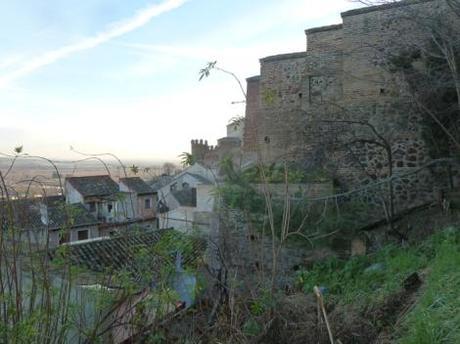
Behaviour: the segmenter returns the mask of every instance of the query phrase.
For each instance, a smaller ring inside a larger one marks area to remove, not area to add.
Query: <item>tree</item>
[[[14,152],[17,154],[21,154],[23,150],[23,146],[21,145],[22,146],[18,146],[14,148]]]
[[[392,178],[394,169],[393,151],[391,133],[386,135],[381,132],[372,124],[368,121],[348,120],[323,120],[320,122],[341,126],[345,126],[341,132],[345,133],[346,138],[336,137],[338,144],[345,147],[367,176],[376,181],[380,177],[377,172],[361,161],[361,157],[355,152],[356,148],[368,146],[378,147],[384,151],[386,161],[382,165],[382,169],[386,166],[388,182],[388,199],[382,198],[382,202],[387,220],[392,230],[393,228],[393,219],[395,215],[395,200],[393,182]]]
[[[196,161],[195,157],[190,153],[186,152],[184,152],[178,156],[181,158],[181,163],[184,168],[189,166],[193,165]]]
[[[243,116],[235,116],[230,119],[229,124],[233,125],[234,126],[239,127],[245,121],[245,117]]]
[[[246,100],[247,96],[241,81],[240,80],[234,73],[225,69],[221,68],[217,65],[217,61],[211,61],[213,62],[208,62],[204,68],[200,69],[199,74],[199,81],[200,81],[205,78],[209,77],[211,70],[213,70],[214,69],[229,75],[233,77],[236,82],[237,82],[241,92],[244,96],[244,100]]]
[[[1,291],[0,304],[0,343],[56,343],[73,342],[86,343],[113,342],[112,335],[120,329],[131,336],[136,334],[143,335],[147,332],[161,333],[161,325],[179,297],[174,292],[171,283],[177,272],[176,260],[171,255],[171,251],[184,253],[183,266],[188,272],[198,268],[198,263],[189,264],[189,256],[195,258],[197,243],[182,234],[169,231],[145,245],[139,240],[122,262],[113,265],[105,262],[97,267],[102,269],[93,275],[88,265],[82,270],[73,258],[70,245],[61,245],[54,248],[55,243],[49,233],[56,233],[55,221],[39,221],[36,226],[35,215],[39,218],[45,208],[48,219],[49,206],[53,206],[53,213],[59,212],[59,236],[64,237],[69,235],[81,210],[62,201],[58,202],[49,200],[47,178],[37,175],[30,179],[12,183],[14,177],[7,178],[9,173],[0,172],[0,286]],[[17,159],[35,158],[46,161],[52,166],[61,186],[61,174],[55,162],[44,157],[28,155],[15,148],[16,156],[0,153],[11,158],[7,172],[12,170]],[[131,225],[128,231],[116,235],[137,236],[145,237],[146,232]],[[32,183],[38,185],[41,191],[41,197],[32,199],[30,191]],[[27,192],[23,196],[14,189],[18,183],[27,184]],[[134,165],[130,168],[135,173],[139,172],[139,167]],[[155,287],[150,290],[144,286],[151,285],[153,280]],[[83,280],[91,282],[83,287]]]
[[[139,167],[133,164],[130,168],[130,171],[135,175],[137,175],[139,171]]]
[[[168,175],[172,175],[175,170],[176,170],[176,165],[172,163],[168,162],[165,162],[162,167],[163,169],[163,173],[167,174]]]

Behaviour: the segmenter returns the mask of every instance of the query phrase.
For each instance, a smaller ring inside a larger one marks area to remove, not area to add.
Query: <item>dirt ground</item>
[[[248,310],[238,304],[226,305],[221,308],[221,314],[213,324],[209,323],[210,315],[212,311],[212,303],[204,300],[195,307],[163,326],[161,330],[165,337],[167,343],[183,343],[186,337],[190,343],[249,343],[272,344],[300,344],[311,343],[326,344],[330,343],[325,323],[319,311],[317,300],[313,294],[296,293],[284,297],[280,302],[273,313],[256,318],[257,322],[263,325],[259,328],[260,334],[251,336],[243,333],[244,324],[249,314]],[[390,296],[380,305],[367,309],[359,309],[351,305],[345,307],[331,304],[326,306],[330,325],[336,343],[349,344],[382,344],[391,343],[392,335],[399,319],[407,312],[414,303],[418,295],[418,291],[423,284],[421,277],[415,273],[405,280],[402,290]]]

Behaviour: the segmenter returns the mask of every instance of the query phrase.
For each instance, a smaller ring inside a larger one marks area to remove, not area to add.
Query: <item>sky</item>
[[[180,153],[190,150],[190,139],[207,139],[211,145],[225,135],[226,125],[232,117],[244,115],[244,104],[231,104],[243,100],[237,83],[228,75],[215,71],[206,79],[198,81],[199,71],[209,61],[217,61],[219,66],[235,73],[242,81],[259,73],[259,59],[266,56],[306,50],[305,28],[341,23],[340,12],[360,6],[346,0],[71,0],[0,0],[0,153],[12,153],[15,146],[23,145],[26,153],[43,155],[49,158],[72,159],[78,157],[70,148],[92,154],[110,152],[125,160],[177,161]]]

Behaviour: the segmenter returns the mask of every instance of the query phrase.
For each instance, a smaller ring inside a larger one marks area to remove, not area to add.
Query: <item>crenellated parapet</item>
[[[207,153],[210,151],[210,147],[207,140],[199,139],[193,139],[195,140],[191,140],[191,154],[195,157],[196,161],[203,161]]]

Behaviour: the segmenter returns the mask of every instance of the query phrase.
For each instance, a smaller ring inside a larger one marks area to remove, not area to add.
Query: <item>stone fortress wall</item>
[[[347,134],[352,130],[355,136],[373,138],[368,127],[342,122],[347,121],[367,121],[392,145],[394,174],[405,173],[426,164],[429,159],[426,145],[422,135],[421,117],[413,108],[410,97],[402,89],[396,73],[390,73],[384,59],[388,54],[427,41],[426,33],[410,18],[429,16],[438,11],[445,11],[445,0],[404,0],[400,2],[354,10],[341,13],[343,23],[306,30],[306,51],[261,58],[260,75],[247,79],[247,99],[245,125],[242,147],[244,154],[255,156],[267,162],[287,160],[303,162],[306,168],[329,168],[349,187],[369,182],[369,172],[379,178],[388,177],[388,160],[383,149],[371,144],[354,145],[353,149],[332,143],[340,138],[347,142]],[[420,198],[420,194],[414,193],[407,188],[396,186],[398,195],[403,200]],[[419,174],[413,178],[428,182],[432,176]]]
[[[192,140],[192,153],[198,161],[214,168],[223,157],[232,156],[235,163],[244,166],[260,160],[268,163],[290,161],[298,162],[307,170],[326,169],[338,180],[342,189],[348,190],[388,176],[389,169],[387,155],[381,147],[369,144],[344,145],[354,137],[376,139],[369,127],[344,122],[354,121],[367,122],[391,145],[393,175],[404,174],[417,169],[426,164],[430,159],[427,146],[422,133],[422,116],[414,108],[411,98],[406,92],[397,73],[391,73],[386,63],[388,55],[412,47],[420,47],[428,42],[427,33],[412,18],[422,18],[448,12],[445,0],[404,0],[384,5],[367,7],[342,13],[342,23],[305,30],[306,38],[306,51],[265,57],[260,60],[260,75],[247,78],[247,93],[244,126],[235,129],[228,126],[227,137],[218,140],[217,147],[209,146],[205,140]],[[422,202],[433,197],[433,175],[429,172],[422,172],[395,183],[396,198],[402,202]],[[431,185],[425,190],[423,185]]]

